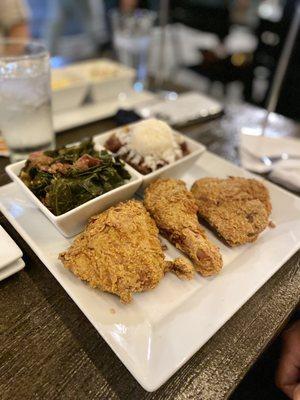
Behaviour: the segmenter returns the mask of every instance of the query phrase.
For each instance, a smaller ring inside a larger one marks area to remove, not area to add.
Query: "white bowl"
[[[9,165],[5,168],[7,173],[13,181],[18,184],[32,201],[46,216],[66,238],[76,235],[84,229],[88,220],[91,216],[96,214],[115,204],[128,199],[132,197],[139,188],[142,182],[140,175],[134,169],[127,165],[125,167],[131,175],[131,180],[127,183],[93,199],[59,216],[55,216],[31,191],[18,176],[22,168],[25,164],[26,160]]]
[[[174,162],[164,166],[151,173],[144,175],[136,171],[142,179],[142,183],[141,188],[144,189],[153,181],[161,177],[173,177],[181,175],[187,171],[191,166],[206,149],[204,145],[176,131],[184,140],[187,144],[188,149],[190,153],[178,160]],[[107,139],[115,132],[122,131],[125,127],[114,129],[108,132],[104,133],[94,136],[93,141],[101,147],[103,147]],[[126,127],[134,125],[140,123],[136,121],[136,123],[128,125]]]
[[[95,82],[91,83],[91,96],[94,102],[102,102],[108,99],[118,98],[119,94],[123,92],[128,92],[132,87],[133,80],[134,74],[129,72],[119,77],[113,78],[115,79],[106,80],[99,82]]]
[[[70,81],[67,85],[60,88],[52,88],[52,110],[56,113],[75,108],[79,107],[81,105],[87,94],[89,89],[87,80],[83,77],[76,73],[72,71],[68,70],[68,67],[63,69],[53,70],[51,71],[52,79],[60,80],[61,79],[66,79]]]
[[[84,77],[88,82],[90,87],[90,93],[91,97],[94,102],[101,102],[118,97],[121,92],[126,92],[131,89],[135,75],[135,71],[133,69],[106,59],[102,59],[98,60],[94,60],[77,63],[69,67],[69,69]],[[104,76],[93,76],[90,71],[96,70],[103,67],[115,69],[115,73],[111,75],[108,74]]]

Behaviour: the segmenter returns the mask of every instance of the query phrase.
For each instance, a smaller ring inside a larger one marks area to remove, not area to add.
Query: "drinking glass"
[[[123,13],[117,10],[113,10],[111,14],[114,47],[119,61],[124,64],[135,69],[136,71],[136,80],[133,87],[138,91],[142,90],[146,87],[148,72],[148,58],[152,28],[156,18],[156,13],[152,11],[141,9],[137,9],[130,13]]]
[[[52,123],[50,77],[50,72],[49,55],[44,46],[39,42],[19,40],[5,40],[0,40],[0,131],[9,148],[12,162],[24,159],[32,152],[40,150],[46,150],[54,147],[54,135]]]

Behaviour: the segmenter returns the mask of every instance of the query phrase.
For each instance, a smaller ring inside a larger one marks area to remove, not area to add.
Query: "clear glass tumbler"
[[[114,47],[119,61],[124,64],[135,69],[136,71],[136,79],[134,87],[137,91],[143,90],[147,83],[148,71],[148,60],[151,36],[152,29],[156,18],[156,13],[148,10],[141,9],[137,9],[130,13],[124,13],[114,10],[111,14]]]
[[[20,40],[0,40],[0,134],[2,134],[9,148],[12,162],[25,159],[31,152],[53,148],[54,144],[54,133],[52,123],[50,77],[50,72],[49,55],[44,46],[38,42],[32,42]]]

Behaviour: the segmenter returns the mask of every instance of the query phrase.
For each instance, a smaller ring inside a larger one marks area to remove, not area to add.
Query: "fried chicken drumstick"
[[[191,191],[196,199],[199,210],[199,215],[207,221],[230,246],[235,246],[255,241],[260,233],[267,227],[271,208],[270,198],[267,188],[260,182],[254,179],[247,179],[239,177],[229,177],[228,179],[210,178],[205,178],[197,180],[193,185]]]
[[[131,200],[119,204],[92,218],[83,233],[78,236],[68,250],[60,255],[60,259],[65,266],[81,279],[88,282],[92,287],[116,294],[120,297],[122,302],[127,303],[131,301],[133,292],[141,292],[156,287],[167,271],[174,272],[180,279],[192,279],[194,272],[193,266],[183,259],[177,259],[173,261],[166,261],[158,235],[158,230],[153,220],[141,202]]]
[[[151,184],[146,190],[144,202],[145,206],[155,221],[162,235],[188,256],[194,264],[195,269],[204,276],[214,275],[220,271],[222,267],[222,258],[218,248],[208,240],[204,231],[199,224],[197,216],[198,208],[192,194],[188,191],[184,182],[180,180],[172,179],[159,179]]]

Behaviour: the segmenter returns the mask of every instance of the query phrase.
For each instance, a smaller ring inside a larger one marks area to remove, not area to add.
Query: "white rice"
[[[169,164],[183,157],[183,153],[180,145],[183,141],[181,137],[172,130],[165,122],[155,119],[147,119],[135,125],[128,131],[119,131],[116,135],[122,146],[117,153],[120,156],[127,154],[126,160],[135,165],[140,165],[142,160],[144,160],[142,166],[148,167],[153,171],[157,170],[162,164]]]

